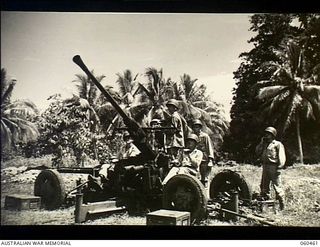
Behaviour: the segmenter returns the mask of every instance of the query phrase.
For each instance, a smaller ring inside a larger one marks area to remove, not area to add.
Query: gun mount
[[[156,134],[175,131],[174,127],[151,127],[143,128],[133,119],[127,115],[108,92],[96,79],[89,70],[78,54],[72,59],[86,74],[111,104],[122,118],[127,128],[117,128],[120,130],[127,130],[132,138],[135,146],[140,150],[140,154],[136,156],[118,160],[114,160],[111,164],[103,164],[93,169],[78,168],[62,169],[58,170],[50,169],[44,169],[38,176],[35,183],[35,195],[41,196],[45,208],[50,209],[55,209],[61,206],[66,200],[66,194],[64,184],[60,173],[80,173],[89,174],[87,182],[79,182],[73,191],[77,190],[76,200],[76,222],[80,222],[86,219],[86,215],[95,212],[105,212],[109,211],[104,207],[110,207],[114,211],[126,209],[133,212],[145,212],[163,208],[172,210],[189,211],[191,214],[191,220],[198,220],[206,216],[208,198],[207,191],[199,180],[194,176],[183,174],[179,174],[172,177],[164,184],[163,182],[168,173],[171,166],[175,165],[180,167],[176,160],[171,160],[171,156],[166,153],[166,148],[155,149],[153,143],[149,143],[150,132],[155,138]],[[210,186],[210,197],[214,196],[221,191],[240,188],[239,197],[251,197],[241,191],[247,192],[248,190],[245,184],[233,178],[238,178],[233,174],[223,176],[217,180],[213,180],[214,184]],[[107,170],[104,177],[99,172],[101,168]]]

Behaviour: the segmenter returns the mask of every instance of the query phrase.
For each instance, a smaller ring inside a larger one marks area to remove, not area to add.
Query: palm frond
[[[259,92],[258,91],[257,99],[262,100],[272,98],[281,93],[288,88],[285,86],[270,86],[268,87],[261,88]]]
[[[2,96],[2,95],[5,90],[8,87],[7,82],[8,84],[7,77],[7,73],[6,69],[2,68],[1,69],[1,74],[0,81],[1,85],[0,83],[1,91],[1,98]]]
[[[10,109],[14,110],[15,109],[18,111],[19,108],[21,113],[25,112],[26,115],[32,115],[39,114],[39,111],[34,103],[29,100],[17,100],[13,102],[12,103],[3,105],[3,109],[6,110]],[[25,109],[23,112],[23,108]]]
[[[287,54],[289,62],[292,75],[292,77],[296,76],[296,74],[298,70],[301,57],[301,50],[299,46],[293,42],[289,42],[287,50]]]
[[[10,100],[15,84],[16,84],[15,81],[11,81],[9,84],[9,86],[3,91],[5,92],[1,92],[1,104],[8,103]]]
[[[292,101],[291,101],[289,106],[288,107],[289,110],[285,120],[284,122],[283,131],[285,131],[289,126],[293,120],[294,118],[292,117],[297,111],[302,102],[302,98],[299,94],[295,93],[294,95],[293,93]]]
[[[268,115],[270,116],[276,113],[281,107],[286,99],[290,96],[290,92],[287,90],[286,90],[281,93],[275,96],[275,97],[268,101],[269,103],[268,109],[269,107]]]
[[[304,113],[305,118],[308,119],[316,120],[313,108],[310,102],[305,100],[304,100],[301,106],[301,110],[303,110],[300,112]]]
[[[1,143],[3,147],[7,148],[11,146],[12,142],[12,133],[10,129],[8,127],[3,120],[2,118],[1,121]]]
[[[180,77],[180,82],[182,86],[183,92],[181,92],[185,95],[186,99],[186,100],[190,100],[195,93],[194,91],[197,89],[195,85],[195,82],[199,79],[191,79],[190,75],[186,74],[182,74],[184,75]]]
[[[36,141],[39,136],[40,135],[38,130],[35,124],[28,122],[22,122],[18,125],[20,125],[19,131],[19,135],[16,141],[21,141],[25,143],[26,143],[29,141]]]
[[[141,122],[144,117],[146,117],[152,106],[150,103],[146,102],[135,105],[133,105],[128,108],[128,110],[130,113],[130,114],[136,121]]]
[[[21,118],[15,117],[13,117],[9,119],[8,118],[4,119],[2,119],[2,124],[7,127],[2,127],[5,133],[0,135],[3,135],[10,134],[11,136],[8,144],[9,146],[12,140],[25,142],[29,141],[33,141],[37,139],[39,135],[39,132],[36,125],[33,123],[27,120]],[[10,133],[7,131],[10,130]]]
[[[18,124],[14,121],[16,121],[16,117],[2,117],[2,120],[1,121],[5,124],[7,128],[9,128],[11,132],[13,132],[15,128],[16,129],[19,128]]]
[[[139,83],[138,82],[139,86],[139,90],[140,88],[149,98],[149,99],[153,101],[154,99],[154,95],[155,97],[154,93],[150,92],[143,84]]]
[[[155,68],[151,67],[149,67],[148,69],[147,67],[145,74],[147,75],[150,82],[151,87],[155,94],[155,95],[159,96],[159,90],[161,81],[161,77],[160,79],[158,72]]]
[[[301,94],[304,99],[308,101],[311,105],[312,106],[314,115],[316,119],[320,121],[320,86],[314,85],[307,85],[303,87],[305,88],[304,89]]]
[[[172,84],[173,91],[176,99],[181,100],[181,97],[178,84],[175,82]]]
[[[116,81],[119,86],[119,90],[122,97],[128,93],[132,93],[133,85],[132,72],[129,70],[125,70],[122,75],[119,73],[117,73],[118,79],[117,77],[117,81]]]

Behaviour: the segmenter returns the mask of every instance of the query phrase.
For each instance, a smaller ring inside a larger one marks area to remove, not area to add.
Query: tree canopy
[[[260,82],[271,81],[274,76],[276,63],[287,67],[288,71],[292,72],[293,67],[298,68],[298,61],[297,56],[293,63],[287,62],[289,57],[282,57],[289,54],[286,50],[290,40],[303,50],[304,64],[302,73],[304,79],[308,78],[312,76],[316,78],[317,65],[320,61],[319,57],[320,53],[319,44],[320,16],[315,14],[257,14],[252,16],[250,20],[251,26],[250,30],[257,34],[247,42],[254,44],[254,49],[239,55],[242,61],[239,67],[234,73],[234,78],[236,82],[231,113],[230,134],[226,140],[224,146],[225,149],[232,153],[234,158],[241,161],[254,161],[254,148],[264,128],[275,123],[276,116],[271,114],[268,118],[261,118],[261,105],[257,96],[260,90],[260,98],[264,97],[261,88],[267,86]],[[282,138],[286,145],[293,160],[297,155],[297,143],[293,140],[292,131],[290,127]],[[308,139],[312,136],[309,130],[314,130],[318,123],[304,119],[302,121],[302,138]],[[320,157],[311,152],[307,152],[310,159],[320,159]],[[273,85],[274,93],[280,89],[280,85]],[[301,55],[292,50],[292,57]],[[272,106],[279,114],[280,109],[273,104]],[[320,128],[312,135],[319,135]],[[271,88],[269,88],[268,95],[271,95]],[[311,144],[319,146],[319,142]],[[278,76],[287,76],[283,73]],[[316,79],[312,83],[317,84]],[[281,127],[285,128],[289,125]]]

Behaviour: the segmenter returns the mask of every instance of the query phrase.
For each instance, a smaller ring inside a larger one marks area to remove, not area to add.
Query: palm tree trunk
[[[299,113],[297,113],[296,116],[296,128],[297,138],[299,151],[299,155],[300,163],[303,164],[303,153],[302,144],[300,130],[300,120]]]

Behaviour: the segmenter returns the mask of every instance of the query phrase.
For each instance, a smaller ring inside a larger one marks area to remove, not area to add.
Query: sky
[[[75,90],[75,74],[83,74],[82,70],[71,61],[74,55],[80,55],[89,69],[94,69],[95,75],[106,75],[103,84],[116,87],[117,74],[129,68],[134,74],[139,73],[138,81],[146,83],[145,71],[147,67],[162,68],[164,77],[177,82],[184,73],[189,74],[193,79],[198,78],[197,84],[206,84],[207,90],[213,100],[224,105],[227,119],[230,119],[229,113],[232,99],[232,89],[236,86],[233,77],[233,73],[239,66],[241,62],[239,58],[240,53],[251,50],[253,46],[247,42],[254,34],[250,31],[249,14],[210,14],[128,13],[73,13],[51,12],[1,12],[1,67],[7,70],[8,79],[14,78],[18,81],[11,99],[28,99],[34,102],[40,110],[44,110],[49,104],[48,97],[57,93],[61,93],[63,97],[70,97]]]

